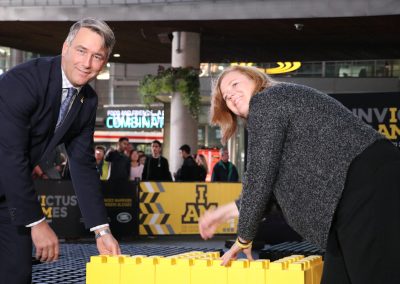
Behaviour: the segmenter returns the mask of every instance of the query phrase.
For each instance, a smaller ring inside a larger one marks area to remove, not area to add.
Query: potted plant
[[[156,76],[151,74],[145,76],[139,83],[139,94],[141,95],[141,99],[144,104],[148,106],[157,100],[157,96],[165,94],[171,94],[177,92],[181,94],[183,103],[188,109],[191,114],[194,118],[198,117],[200,106],[200,93],[199,89],[200,85],[199,78],[199,69],[191,68],[166,68],[160,67]]]

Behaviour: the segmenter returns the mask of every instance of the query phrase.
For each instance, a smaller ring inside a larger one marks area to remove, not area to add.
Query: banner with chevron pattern
[[[211,209],[230,202],[239,197],[242,187],[241,183],[206,183],[184,182],[140,182],[139,207],[139,235],[163,235],[186,234],[198,234],[198,219],[206,210]],[[232,234],[236,233],[237,225],[237,220],[232,220],[221,225],[218,229],[216,233],[223,234]]]

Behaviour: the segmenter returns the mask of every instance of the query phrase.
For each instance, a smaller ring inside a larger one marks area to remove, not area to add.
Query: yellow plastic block
[[[86,284],[101,284],[103,280],[102,273],[101,274],[102,268],[106,264],[107,260],[107,256],[103,256],[99,255],[101,256],[91,256],[90,259],[89,263],[86,264]]]
[[[213,265],[212,267],[213,260],[209,259],[195,259],[194,261],[194,265],[192,266],[191,275],[191,284],[200,284],[211,283],[214,281],[213,276]]]
[[[290,281],[292,281],[292,277],[288,274],[288,268],[290,264],[304,258],[304,256],[298,255],[294,255],[292,256],[286,257],[270,263],[269,266],[269,270],[267,270],[266,275],[266,282],[270,284],[296,284]]]
[[[256,284],[269,284],[266,280],[266,273],[269,268],[269,265],[270,261],[261,259],[260,260],[252,261],[250,262],[250,266],[248,272],[248,278],[247,283]]]
[[[139,283],[144,284],[155,284],[155,276],[156,266],[158,262],[160,257],[150,257],[142,256],[136,255],[138,256],[129,257],[125,258],[122,266],[121,267],[121,279],[120,283],[123,284]]]
[[[272,284],[276,283],[289,284],[319,284],[321,279],[322,271],[322,258],[319,256],[311,256],[304,258],[301,256],[292,256],[290,257],[284,258],[272,263],[271,263],[270,267],[275,267],[267,273],[267,283]],[[281,269],[279,271],[279,265]]]
[[[240,260],[235,260],[231,262],[231,266],[228,269],[228,283],[231,284],[236,284],[249,283],[247,280],[248,273],[249,267],[249,261],[246,259],[238,259]]]
[[[205,253],[205,255],[207,258],[214,259],[219,259],[220,257],[220,252],[216,251],[214,252],[209,252]]]
[[[322,256],[313,256],[314,258],[312,265],[313,273],[313,284],[319,284],[321,281],[323,270],[323,264]]]
[[[217,260],[213,260],[212,265],[211,273],[211,277],[210,282],[207,282],[207,284],[228,284],[228,270],[231,264],[230,262],[226,267],[221,265],[222,261],[223,260],[218,259]]]
[[[174,257],[168,257],[164,258],[160,258],[158,263],[156,267],[156,271],[155,284],[175,284],[176,282],[175,278],[178,277],[176,267],[176,263],[177,259]]]
[[[190,283],[192,267],[194,263],[194,259],[190,258],[182,258],[176,260],[175,271],[174,284],[188,284]]]
[[[312,284],[312,277],[309,260],[308,261],[300,260],[302,261],[292,263],[290,264],[288,269],[285,273],[285,279],[286,283],[297,284]]]
[[[138,268],[141,262],[142,258],[140,257],[128,257],[124,259],[124,263],[121,267],[121,279],[120,284],[135,283],[139,280],[138,273]]]
[[[124,260],[124,256],[92,256],[89,263],[87,265],[87,284],[109,284],[111,283],[116,284],[120,284],[120,276],[121,264]]]
[[[309,256],[304,259],[310,262],[310,266],[312,277],[312,284],[320,284],[322,276],[323,266],[323,264],[322,257],[318,255],[312,255],[314,256]]]

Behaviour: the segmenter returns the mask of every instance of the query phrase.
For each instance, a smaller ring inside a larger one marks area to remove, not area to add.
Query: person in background
[[[154,140],[151,145],[151,150],[152,154],[146,159],[142,175],[142,181],[172,181],[171,172],[170,174],[168,160],[161,156],[161,152],[162,148],[161,142],[157,140]]]
[[[10,284],[31,283],[32,267],[32,242],[35,247],[35,255],[38,260],[48,262],[59,258],[59,244],[57,236],[46,221],[36,192],[31,174],[34,167],[58,145],[64,143],[68,155],[73,187],[76,194],[86,228],[94,232],[99,253],[105,255],[116,255],[121,253],[118,243],[113,236],[109,228],[107,214],[95,165],[93,139],[98,97],[88,82],[96,78],[107,62],[115,42],[114,34],[106,23],[97,19],[85,18],[73,24],[62,47],[61,56],[37,58],[14,67],[0,76],[0,235],[0,282]]]
[[[129,157],[131,152],[134,148],[132,144],[130,143],[128,143],[126,148],[125,148],[124,152],[127,157]]]
[[[251,245],[267,204],[273,193],[281,208],[288,224],[304,238],[325,250],[322,284],[400,283],[399,259],[400,251],[400,179],[398,173],[400,165],[400,152],[392,143],[333,98],[312,88],[292,83],[276,82],[256,68],[237,66],[223,70],[213,89],[211,112],[211,122],[221,126],[223,144],[236,132],[238,118],[246,120],[248,135],[247,169],[240,201],[228,204],[224,209],[206,212],[207,218],[201,218],[199,227],[203,238],[208,238],[218,222],[228,216],[239,216],[238,227],[238,237],[234,245],[222,257],[222,264],[226,265],[242,251],[251,259]]]
[[[95,147],[95,151],[96,167],[100,177],[100,180],[108,180],[110,172],[109,170],[110,170],[109,164],[108,162],[104,160],[106,149],[104,146],[100,145],[99,145]]]
[[[140,164],[139,162],[139,158],[138,151],[134,149],[132,149],[130,155],[129,155],[131,163],[130,170],[130,180],[135,180],[139,179],[139,181],[142,177],[142,176],[144,165]]]
[[[144,154],[140,154],[138,151],[139,157],[139,164],[144,166],[145,164],[146,159],[146,155]]]
[[[228,150],[224,147],[223,146],[220,150],[220,154],[221,158],[219,162],[215,164],[214,168],[213,168],[211,181],[214,182],[237,182],[239,179],[238,173],[236,167],[229,160],[229,154]]]
[[[195,160],[198,167],[198,176],[196,180],[199,181],[206,181],[206,179],[208,172],[208,167],[206,159],[204,155],[202,154],[197,154]]]
[[[183,161],[183,163],[181,167],[177,172],[175,175],[175,181],[196,181],[198,178],[198,168],[196,163],[194,159],[191,155],[191,149],[189,145],[185,144],[179,148],[181,157],[182,157]]]
[[[127,137],[120,137],[118,143],[117,149],[110,148],[107,153],[105,157],[105,161],[109,162],[111,164],[111,168],[109,180],[112,181],[125,181],[129,180],[130,170],[130,158],[125,153],[126,150],[129,144],[129,141]]]

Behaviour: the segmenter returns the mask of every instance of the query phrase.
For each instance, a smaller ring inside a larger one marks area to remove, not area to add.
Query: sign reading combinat
[[[107,109],[105,121],[105,125],[107,129],[158,129],[162,129],[164,126],[164,110],[158,109],[150,109],[152,110],[144,109],[121,109],[114,108],[110,109]]]
[[[239,197],[242,188],[241,183],[178,183],[166,182],[162,183],[152,182],[140,182],[139,213],[139,235],[160,235],[183,234],[199,234],[198,223],[200,217],[205,211],[216,208],[221,205],[231,202]],[[232,234],[236,233],[237,225],[237,220],[232,219],[219,227],[216,233],[228,234]]]

